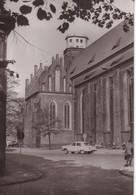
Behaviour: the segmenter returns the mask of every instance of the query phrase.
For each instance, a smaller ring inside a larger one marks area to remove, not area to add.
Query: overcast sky
[[[89,39],[88,44],[93,42],[101,36],[107,32],[107,30],[103,28],[99,28],[95,25],[92,25],[91,22],[87,22],[76,19],[71,25],[68,31],[63,34],[56,29],[61,23],[61,21],[57,20],[59,14],[55,14],[52,20],[48,21],[40,21],[36,18],[35,14],[31,14],[29,18],[30,26],[26,27],[16,27],[15,30],[11,32],[8,38],[8,42],[7,59],[10,60],[14,59],[17,62],[13,65],[9,65],[10,69],[15,71],[15,72],[19,73],[20,86],[16,89],[20,96],[24,96],[25,86],[25,79],[29,79],[31,74],[35,71],[33,70],[35,64],[39,65],[41,61],[44,65],[49,66],[51,63],[51,58],[57,54],[63,57],[63,52],[66,47],[65,39],[67,35],[86,35]],[[117,4],[116,5],[125,11],[133,12],[133,5],[131,0],[115,0]],[[57,7],[59,9],[60,4],[63,0],[56,1],[57,5],[54,3]],[[29,43],[28,43],[21,38],[16,32],[23,36]],[[18,9],[16,3],[13,9]],[[9,7],[12,5],[6,5]],[[37,49],[36,47],[41,48]],[[31,43],[32,45],[28,44]]]

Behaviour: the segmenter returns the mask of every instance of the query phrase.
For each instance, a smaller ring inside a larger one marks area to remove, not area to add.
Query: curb
[[[130,174],[125,172],[122,170],[117,170],[119,173],[130,178],[133,178],[133,175]]]
[[[0,184],[0,186],[12,185],[16,184],[25,183],[33,181],[35,181],[42,178],[42,173],[39,171],[35,171],[38,172],[34,175],[38,174],[36,175],[38,176],[34,176],[30,178],[26,179],[21,179],[23,180],[19,179],[21,180],[19,181],[5,182],[5,183]],[[32,172],[32,171],[31,170],[31,172]]]

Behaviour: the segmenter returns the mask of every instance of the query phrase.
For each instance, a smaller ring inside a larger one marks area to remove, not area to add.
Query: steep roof
[[[121,23],[98,39],[85,49],[77,56],[75,58],[72,63],[72,65],[69,74],[70,74],[70,78],[76,77],[79,74],[90,69],[92,67],[104,60],[110,56],[111,56],[120,50],[126,47],[132,43],[134,42],[134,36],[133,27],[130,27],[130,31],[128,32],[124,32],[123,27],[123,22]]]

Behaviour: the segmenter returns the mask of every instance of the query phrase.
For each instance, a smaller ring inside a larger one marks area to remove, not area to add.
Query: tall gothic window
[[[64,92],[66,92],[66,80],[65,76],[63,80]]]
[[[133,87],[132,78],[132,74],[130,70],[128,70],[127,73],[127,98],[128,104],[127,102],[128,108],[128,121],[130,128],[131,126],[131,124],[133,120],[132,111],[133,113]]]
[[[55,124],[56,112],[56,107],[54,102],[51,102],[50,105],[50,120],[52,129],[54,126],[55,128]]]
[[[79,120],[80,124],[80,132],[82,135],[83,131],[83,93],[81,93],[80,96],[80,122]]]
[[[66,129],[70,129],[70,125],[71,121],[70,118],[71,120],[71,112],[70,105],[67,101],[64,106],[64,128]]]
[[[70,94],[72,91],[72,86],[70,84],[69,89]]]
[[[110,111],[110,124],[111,138],[111,144],[113,141],[114,133],[114,129],[113,124],[114,126],[113,119],[113,77],[109,77],[109,88],[110,86],[109,93],[109,97],[110,103],[109,101]]]
[[[97,115],[96,111],[97,112],[96,106],[97,107],[96,103],[97,105],[97,84],[94,84],[94,88],[93,101],[94,101],[93,106],[93,111],[94,119],[94,123],[93,134],[94,142],[96,142],[96,129],[97,125],[95,124],[97,124],[97,120],[96,113]]]
[[[42,91],[45,91],[45,83],[42,83],[41,88]]]
[[[49,91],[52,91],[52,81],[51,76],[48,77],[49,87]]]
[[[55,71],[55,91],[58,92],[60,91],[60,69],[58,67]]]

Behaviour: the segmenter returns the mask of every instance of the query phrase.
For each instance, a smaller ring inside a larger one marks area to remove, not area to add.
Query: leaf
[[[132,27],[134,25],[134,21],[131,19],[129,19],[129,23]]]
[[[65,32],[65,31],[62,25],[61,25],[56,29],[63,33]]]
[[[50,8],[53,13],[56,13],[56,9],[54,5],[52,4],[50,4]]]
[[[33,5],[36,7],[44,5],[44,1],[42,0],[35,0],[34,2],[33,0]]]
[[[47,15],[46,11],[41,8],[39,8],[37,14],[38,19],[41,20],[45,19],[45,18]]]
[[[58,19],[62,20],[63,19],[64,19],[63,15],[60,15]]]
[[[69,22],[73,22],[75,19],[76,18],[71,16],[68,20]]]
[[[20,0],[9,0],[12,2],[13,1],[14,2],[18,2]]]
[[[63,26],[64,30],[67,30],[69,27],[69,23],[65,22],[64,21]]]
[[[109,21],[111,22],[106,23],[106,28],[109,29],[112,25],[113,21]]]
[[[50,20],[52,17],[51,13],[48,12],[45,17],[46,20]]]
[[[94,1],[88,0],[73,0],[73,2],[77,4],[77,6],[81,9],[88,10],[92,8],[92,2]]]
[[[68,6],[68,2],[63,2],[62,9],[65,10],[66,10],[67,6]]]
[[[29,21],[28,20],[25,16],[21,15],[18,15],[17,18],[17,22],[18,26],[24,26],[29,25]]]
[[[123,30],[126,32],[130,31],[129,30],[129,26],[125,23],[123,26]]]
[[[29,0],[24,0],[21,2],[28,3],[31,1]]]
[[[20,7],[20,11],[22,14],[26,14],[31,13],[32,9],[32,7],[24,5]]]

